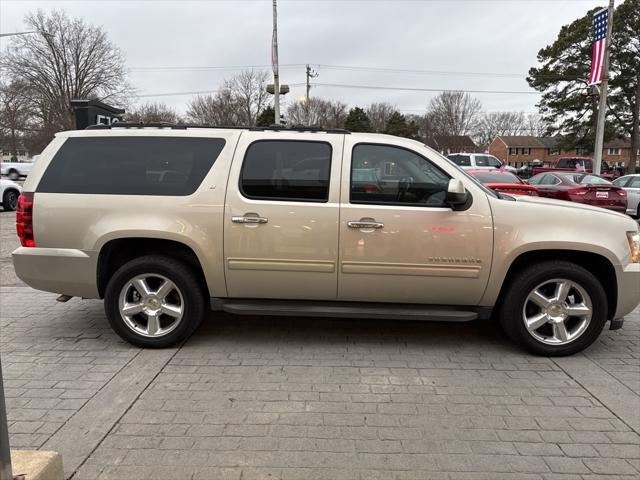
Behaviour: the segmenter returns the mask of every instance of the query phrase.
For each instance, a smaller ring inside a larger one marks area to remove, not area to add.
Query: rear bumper
[[[97,266],[97,256],[95,252],[72,249],[19,247],[12,254],[14,268],[18,277],[28,285],[36,289],[73,296],[92,298],[99,298],[96,270]]]
[[[633,311],[640,303],[640,263],[630,264],[623,268],[621,272],[618,276],[618,299],[616,313],[614,318],[621,318]]]

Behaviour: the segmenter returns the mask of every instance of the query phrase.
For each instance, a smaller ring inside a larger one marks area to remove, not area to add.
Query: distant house
[[[8,144],[0,145],[0,161],[8,162],[14,161],[12,151],[11,152],[12,148]],[[28,151],[26,147],[22,144],[18,144],[16,151],[17,155],[15,161],[24,162],[28,161],[30,156]]]
[[[468,135],[457,136],[455,135],[434,135],[426,140],[426,145],[445,155],[452,153],[474,153],[479,151],[478,147]]]

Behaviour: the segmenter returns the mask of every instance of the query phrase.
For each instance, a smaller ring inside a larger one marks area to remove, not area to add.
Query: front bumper
[[[619,319],[633,311],[640,303],[640,264],[636,263],[632,263],[624,267],[618,276],[618,299],[616,313],[614,318]]]
[[[19,247],[12,254],[14,268],[18,277],[28,285],[36,289],[57,293],[88,298],[99,298],[97,286],[97,256],[95,252],[72,249]]]

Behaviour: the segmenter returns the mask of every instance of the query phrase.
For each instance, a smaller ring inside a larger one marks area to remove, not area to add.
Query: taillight
[[[16,210],[16,230],[22,246],[27,247],[35,247],[35,242],[33,228],[33,216],[34,194],[33,192],[23,192],[19,197]]]
[[[627,196],[627,192],[625,190],[621,189],[620,190],[616,190],[618,194],[619,195],[623,197],[626,197]]]
[[[589,191],[589,189],[587,188],[579,188],[575,189],[571,189],[566,192],[570,195],[586,195]]]

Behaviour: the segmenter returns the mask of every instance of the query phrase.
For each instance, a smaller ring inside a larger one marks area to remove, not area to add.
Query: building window
[[[551,155],[559,155],[560,153],[560,149],[556,148],[550,148],[552,149],[548,149],[548,154]]]
[[[531,153],[531,148],[527,147],[526,147],[522,149],[522,154],[525,155],[530,155]]]
[[[518,148],[510,147],[509,150],[509,155],[517,155],[518,153]]]
[[[608,155],[620,155],[620,148],[608,148]]]
[[[577,147],[576,150],[576,155],[582,155],[586,154],[586,149],[581,147]]]
[[[26,156],[26,152],[23,150],[19,150],[18,149],[17,154],[19,157],[23,157]]]

